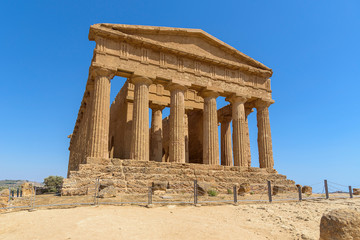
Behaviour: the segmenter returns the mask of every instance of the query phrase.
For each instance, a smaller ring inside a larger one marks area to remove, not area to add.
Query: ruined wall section
[[[69,178],[64,179],[62,191],[62,195],[89,195],[93,194],[95,182],[100,177],[100,188],[112,186],[116,189],[118,193],[146,193],[153,182],[160,182],[165,184],[176,193],[193,192],[193,180],[197,179],[199,184],[204,183],[209,184],[220,193],[227,193],[227,189],[231,189],[235,185],[239,185],[243,183],[249,183],[252,191],[255,193],[264,193],[268,179],[274,185],[280,186],[291,192],[297,191],[294,181],[287,179],[285,175],[278,174],[276,170],[270,169],[232,167],[226,166],[212,166],[199,164],[183,163],[169,163],[150,161],[141,161],[112,159],[108,159],[88,158],[88,164],[81,164],[78,171],[72,171]]]

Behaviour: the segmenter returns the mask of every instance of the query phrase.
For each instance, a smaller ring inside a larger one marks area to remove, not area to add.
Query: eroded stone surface
[[[337,209],[324,214],[321,219],[320,228],[320,240],[360,240],[360,214],[358,211],[350,209]]]

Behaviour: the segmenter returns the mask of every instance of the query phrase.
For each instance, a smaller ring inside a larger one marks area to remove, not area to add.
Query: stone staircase
[[[223,166],[213,166],[200,164],[180,163],[175,163],[113,159],[87,158],[87,164],[81,164],[78,171],[71,171],[69,177],[63,181],[62,195],[89,195],[94,193],[97,184],[100,189],[112,186],[116,189],[118,193],[146,193],[153,184],[166,186],[166,188],[174,193],[181,193],[193,191],[194,180],[197,180],[199,185],[204,184],[210,185],[214,189],[221,193],[225,193],[235,185],[239,186],[243,183],[249,183],[251,190],[255,193],[263,193],[267,191],[267,180],[271,181],[272,186],[276,186],[291,192],[297,191],[294,181],[290,180],[284,175],[278,174],[276,170],[270,169],[233,167]]]

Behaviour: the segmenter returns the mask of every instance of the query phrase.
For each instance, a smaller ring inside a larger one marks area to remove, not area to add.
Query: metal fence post
[[[148,205],[152,205],[152,187],[149,187],[148,190]]]
[[[8,191],[9,189],[9,195],[8,202],[10,202],[11,198],[11,190],[9,186]]]
[[[151,208],[153,207],[152,201],[153,187],[151,186],[152,187],[148,187],[148,205],[147,203],[146,207]]]
[[[353,187],[349,186],[349,190],[350,198],[353,198],[353,193],[352,188]]]
[[[299,201],[302,201],[302,191],[301,186],[298,186],[298,189]]]
[[[19,197],[19,188],[17,188],[17,197]]]
[[[99,179],[96,179],[95,184],[94,200],[94,205],[97,205],[96,199],[97,200],[98,186]]]
[[[328,185],[327,180],[324,180],[325,191],[326,195],[326,199],[329,199]]]
[[[269,181],[267,181],[268,189],[268,193],[269,201],[271,204],[272,200],[272,195],[271,182]]]
[[[237,188],[235,184],[233,188],[234,199],[234,203],[236,206],[237,202]]]
[[[194,180],[194,205],[197,205],[198,204],[197,193],[197,180]]]

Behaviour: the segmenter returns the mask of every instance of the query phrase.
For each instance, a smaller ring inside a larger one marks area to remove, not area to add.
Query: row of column
[[[221,165],[232,166],[233,155],[234,153],[234,165],[238,166],[251,167],[251,157],[249,133],[248,120],[248,116],[254,110],[251,108],[245,108],[244,104],[247,100],[242,97],[236,97],[228,99],[232,104],[232,117],[227,116],[220,118],[221,128]],[[257,114],[259,161],[261,168],[273,168],[274,164],[273,160],[272,149],[271,135],[269,117],[268,108],[271,103],[262,101],[256,101],[255,106]],[[233,136],[231,133],[230,122],[233,121]]]
[[[107,70],[97,70],[95,79],[91,109],[92,117],[89,123],[89,147],[88,156],[108,158],[109,115],[110,113],[110,81],[115,74]],[[233,151],[231,151],[231,133],[229,122],[222,125],[222,133],[225,136],[223,146],[225,150],[222,157],[223,165],[231,165],[233,153],[235,166],[249,166],[249,146],[247,120],[244,104],[247,99],[240,96],[235,96],[228,99],[232,105],[232,112],[233,132],[232,136],[233,146]],[[131,81],[135,85],[133,115],[131,149],[130,159],[141,160],[147,160],[150,158],[149,149],[149,85],[153,82],[145,77],[133,77]],[[185,103],[184,94],[187,88],[179,84],[172,84],[167,86],[171,93],[170,108],[170,131],[169,162],[186,163],[185,144],[185,126],[184,122],[185,112]],[[218,126],[216,99],[219,95],[217,92],[212,91],[204,91],[200,93],[204,100],[203,131],[203,164],[217,165],[219,161]],[[257,101],[256,106],[257,110],[258,130],[259,162],[261,168],[273,168],[273,161],[271,137],[268,108],[269,104],[267,102]],[[151,135],[152,139],[151,144],[151,159],[159,161],[162,155],[162,146],[161,142],[162,134],[162,106],[155,107],[153,109],[153,115],[151,131]]]

